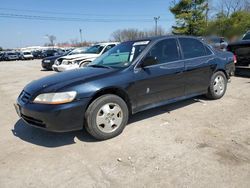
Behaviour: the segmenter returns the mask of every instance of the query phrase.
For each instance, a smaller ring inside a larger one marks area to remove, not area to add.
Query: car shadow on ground
[[[16,122],[12,131],[13,135],[19,138],[24,141],[37,145],[50,148],[64,146],[64,145],[68,145],[75,144],[75,138],[76,138],[81,141],[86,142],[97,142],[99,141],[95,139],[89,135],[86,131],[87,130],[69,132],[65,133],[55,133],[49,132],[36,128],[32,127],[28,125],[22,120],[21,119]],[[190,99],[171,104],[156,108],[144,111],[136,114],[131,117],[129,121],[128,126],[133,124],[136,122],[150,118],[159,115],[166,113],[172,114],[171,113],[171,112],[178,109],[192,104],[197,102],[201,102],[203,103],[206,99],[202,97],[201,97],[194,99]]]

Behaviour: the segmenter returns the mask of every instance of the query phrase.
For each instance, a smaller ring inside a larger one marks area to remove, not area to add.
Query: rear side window
[[[213,54],[209,47],[208,48],[205,44],[204,46],[206,53],[206,55],[212,55]]]
[[[159,42],[155,45],[152,48],[147,55],[148,56],[154,57],[158,62],[158,64],[162,64],[165,63],[179,60],[180,58],[179,52],[177,47],[177,43],[176,39],[166,39]]]
[[[202,43],[198,40],[190,38],[179,38],[180,45],[181,45],[184,56],[185,59],[192,58],[194,58],[204,56],[206,55],[206,53],[203,43]]]

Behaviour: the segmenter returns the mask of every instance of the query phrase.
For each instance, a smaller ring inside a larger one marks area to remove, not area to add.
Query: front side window
[[[137,58],[149,43],[151,41],[138,41],[140,42],[128,41],[130,42],[125,42],[118,45],[109,50],[108,52],[101,56],[91,63],[88,65],[91,66],[96,65],[113,67],[116,68],[122,68],[130,66],[133,61]]]
[[[196,39],[190,38],[179,38],[179,40],[183,53],[185,59],[192,58],[201,57],[206,55],[205,49],[203,43]]]
[[[103,51],[104,46],[100,45],[95,45],[87,49],[86,50],[84,53],[98,54],[101,53],[102,49]]]
[[[161,64],[169,62],[176,61],[180,59],[179,51],[178,50],[177,43],[176,39],[166,39],[159,42],[155,45],[152,48],[147,55],[149,57],[153,57],[156,61],[157,59],[158,64]]]

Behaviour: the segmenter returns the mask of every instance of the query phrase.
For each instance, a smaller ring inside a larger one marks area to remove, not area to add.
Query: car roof
[[[116,45],[120,43],[118,42],[106,42],[102,43],[97,43],[93,45],[99,45],[103,46],[115,44]]]
[[[162,36],[148,37],[139,39],[126,41],[127,42],[132,42],[147,41],[156,41],[169,38],[189,38],[198,39],[199,41],[198,37],[193,36],[181,35],[166,35]]]

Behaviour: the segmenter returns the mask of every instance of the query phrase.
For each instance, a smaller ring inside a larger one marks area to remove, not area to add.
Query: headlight
[[[50,63],[50,60],[44,60],[45,63]]]
[[[84,60],[76,60],[72,62],[74,63],[72,64],[78,64]]]
[[[68,91],[70,92],[65,92],[51,93],[47,93],[41,94],[36,97],[33,102],[35,103],[50,104],[61,104],[68,103],[74,100],[76,96],[76,91]]]
[[[68,60],[64,60],[63,59],[62,64],[67,65],[70,63]]]
[[[57,65],[59,65],[60,64],[58,60],[59,59],[57,59],[54,64]]]

